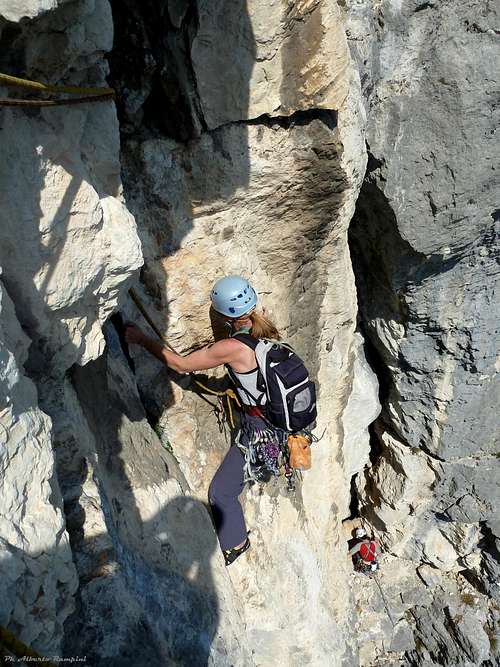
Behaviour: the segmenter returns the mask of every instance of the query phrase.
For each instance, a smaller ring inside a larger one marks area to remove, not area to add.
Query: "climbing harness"
[[[0,625],[0,657],[5,658],[5,664],[9,664],[7,659],[11,656],[15,656],[16,661],[22,662],[23,658],[28,662],[36,662],[41,663],[45,666],[50,667],[55,667],[55,664],[39,654],[15,637],[15,635],[5,628]],[[4,664],[3,659],[1,664]]]
[[[0,73],[0,83],[9,86],[21,87],[47,93],[64,94],[71,95],[76,97],[63,98],[57,99],[30,99],[0,98],[0,106],[22,106],[33,107],[56,106],[86,103],[91,102],[98,102],[115,98],[115,92],[113,88],[97,87],[80,87],[64,85],[57,85],[47,84]]]
[[[248,426],[244,423],[236,438],[236,442],[245,459],[244,468],[244,482],[267,482],[274,476],[284,475],[287,483],[287,490],[291,492],[295,491],[295,480],[303,468],[293,466],[293,458],[290,451],[290,437],[307,439],[308,443],[316,442],[320,440],[310,432],[304,430],[298,434],[292,434],[271,424],[261,412],[259,416],[265,424],[264,428]]]

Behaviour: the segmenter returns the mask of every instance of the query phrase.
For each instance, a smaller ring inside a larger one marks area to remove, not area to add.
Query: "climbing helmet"
[[[211,299],[214,310],[228,317],[237,318],[250,312],[256,306],[257,300],[257,295],[254,289],[246,279],[240,276],[231,275],[220,279],[214,284],[211,293]]]

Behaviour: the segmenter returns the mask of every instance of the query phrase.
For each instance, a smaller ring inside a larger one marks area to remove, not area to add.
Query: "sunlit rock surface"
[[[0,624],[23,637],[24,641],[36,644],[41,651],[49,653],[60,651],[64,622],[73,608],[73,599],[78,583],[67,534],[65,530],[61,496],[53,476],[54,463],[51,442],[51,420],[39,409],[37,392],[33,382],[23,374],[23,364],[26,359],[29,340],[22,330],[15,313],[14,306],[2,284],[0,290],[0,389],[2,398],[0,417],[0,597]]]

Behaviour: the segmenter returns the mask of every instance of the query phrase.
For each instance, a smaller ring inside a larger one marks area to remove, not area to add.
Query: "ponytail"
[[[249,317],[252,323],[251,335],[256,338],[268,338],[276,340],[280,340],[281,336],[273,322],[265,316],[254,311],[249,314]]]

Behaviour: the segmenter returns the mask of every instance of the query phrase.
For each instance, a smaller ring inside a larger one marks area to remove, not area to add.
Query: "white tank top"
[[[259,375],[259,371],[258,367],[248,372],[238,373],[231,366],[231,372],[238,380],[240,384],[244,387],[245,391],[238,387],[237,388],[238,395],[244,404],[249,405],[261,405],[265,404],[267,398],[265,392],[259,391],[257,384]]]

